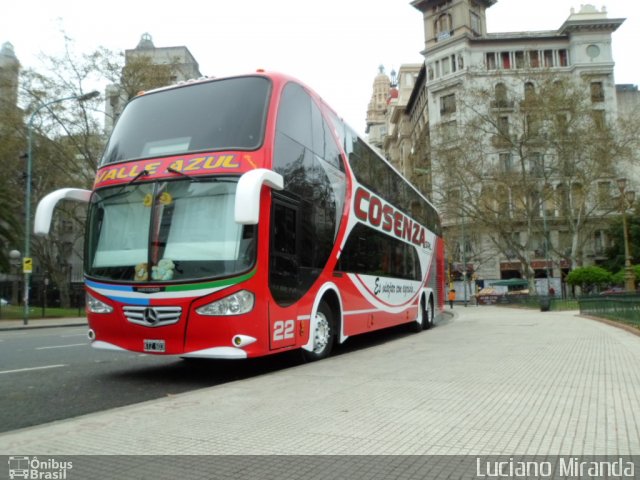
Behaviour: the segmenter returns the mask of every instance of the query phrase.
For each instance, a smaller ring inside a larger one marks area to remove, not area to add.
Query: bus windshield
[[[180,87],[139,96],[129,103],[118,120],[104,153],[100,165],[128,160],[188,153],[189,152],[223,150],[255,150],[262,145],[271,85],[271,81],[263,77],[247,76],[190,84],[188,89]]]
[[[207,279],[225,277],[245,272],[253,266],[255,258],[255,227],[237,224],[234,220],[235,195],[237,183],[236,179],[200,179],[196,182],[189,179],[139,183],[100,189],[92,195],[87,224],[87,250],[85,254],[85,270],[88,276],[96,279],[135,282],[163,282]]]

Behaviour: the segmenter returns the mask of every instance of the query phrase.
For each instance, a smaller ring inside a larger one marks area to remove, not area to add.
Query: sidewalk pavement
[[[490,306],[453,308],[454,318],[444,321],[430,331],[403,336],[381,344],[251,378],[44,425],[0,434],[0,452],[9,455],[226,455],[640,455],[640,367],[640,337],[609,325],[577,316],[577,312],[546,312]],[[225,368],[225,362],[211,362],[211,369]]]
[[[66,317],[62,318],[29,318],[26,326],[23,319],[0,319],[0,331],[14,330],[33,329],[56,327],[61,327],[83,325],[88,325],[86,317]]]

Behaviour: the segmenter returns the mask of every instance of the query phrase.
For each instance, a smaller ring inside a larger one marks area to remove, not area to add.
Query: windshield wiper
[[[103,202],[110,199],[120,196],[126,193],[131,193],[125,190],[125,188],[133,184],[138,181],[141,177],[149,175],[149,171],[145,169],[138,173],[135,177],[125,184],[120,186],[120,189],[116,192],[104,198],[100,198],[99,202]]]
[[[194,177],[190,175],[178,170],[171,167],[168,167],[166,171],[172,173],[177,174],[184,177],[188,179],[192,182],[202,182],[202,179],[198,178],[199,177]]]
[[[131,185],[134,183],[143,176],[145,176],[149,175],[149,171],[148,171],[145,169],[139,173],[130,181],[127,184],[127,186]]]

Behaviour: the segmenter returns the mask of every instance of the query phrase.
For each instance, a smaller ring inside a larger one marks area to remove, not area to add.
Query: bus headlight
[[[203,306],[196,309],[196,312],[201,315],[213,316],[234,315],[244,314],[249,312],[253,309],[255,297],[254,294],[246,290],[242,290],[224,298]]]
[[[113,308],[105,303],[97,299],[91,295],[87,293],[86,296],[86,303],[88,311],[92,313],[105,314],[113,312]]]

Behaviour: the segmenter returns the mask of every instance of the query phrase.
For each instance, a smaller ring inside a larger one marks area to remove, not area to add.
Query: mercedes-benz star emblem
[[[153,308],[149,307],[144,309],[143,317],[146,322],[151,325],[155,325],[158,321],[159,320],[157,311]]]

